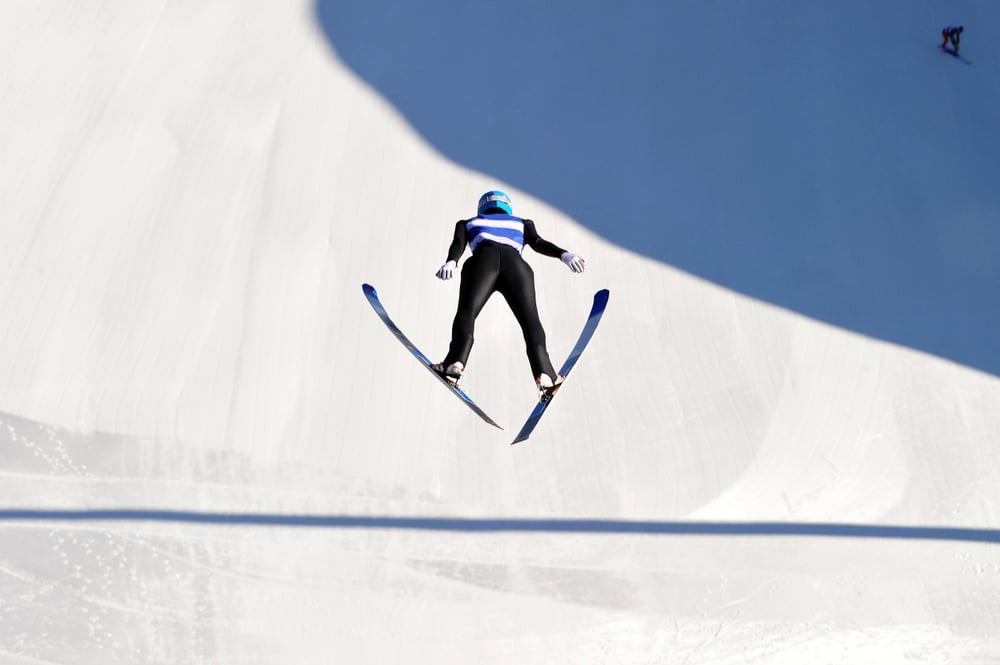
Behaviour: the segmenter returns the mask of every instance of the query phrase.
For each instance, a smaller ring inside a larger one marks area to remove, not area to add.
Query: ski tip
[[[362,286],[363,291],[366,293],[376,294],[377,293],[375,288],[371,285],[367,283],[363,283]]]

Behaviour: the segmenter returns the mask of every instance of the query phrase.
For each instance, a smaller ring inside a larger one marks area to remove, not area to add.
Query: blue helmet
[[[486,211],[492,209],[502,209],[507,215],[512,215],[512,209],[510,203],[510,198],[504,192],[496,190],[491,190],[482,195],[478,204],[478,214],[482,215]]]

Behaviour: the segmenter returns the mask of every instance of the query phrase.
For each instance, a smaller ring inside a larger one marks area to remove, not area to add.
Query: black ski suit
[[[533,270],[514,247],[482,239],[462,267],[458,306],[453,323],[451,345],[442,366],[458,361],[466,365],[473,345],[475,320],[492,294],[498,291],[503,295],[522,330],[533,379],[544,373],[554,380],[557,376],[546,348],[546,336],[538,315],[535,293]],[[539,236],[532,220],[523,219],[523,243],[542,255],[560,258],[566,251]],[[457,263],[468,243],[467,220],[461,220],[455,224],[454,236],[448,254],[448,260]]]

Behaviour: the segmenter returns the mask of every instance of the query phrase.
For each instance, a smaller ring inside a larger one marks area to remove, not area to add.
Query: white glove
[[[454,261],[450,260],[442,265],[437,272],[436,275],[440,280],[445,280],[451,279],[454,275],[454,271],[458,264]]]
[[[570,252],[564,252],[560,258],[574,273],[582,273],[585,268],[585,263],[584,259]]]

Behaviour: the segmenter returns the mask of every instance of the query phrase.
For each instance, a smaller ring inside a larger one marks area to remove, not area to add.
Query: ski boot
[[[536,383],[539,393],[539,401],[548,401],[558,390],[564,381],[564,377],[558,375],[554,382],[550,376],[545,373],[541,373],[536,379]]]
[[[464,372],[464,365],[459,360],[450,364],[446,367],[441,363],[436,363],[431,365],[431,369],[437,373],[449,383],[454,386],[459,386],[461,380]]]

